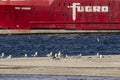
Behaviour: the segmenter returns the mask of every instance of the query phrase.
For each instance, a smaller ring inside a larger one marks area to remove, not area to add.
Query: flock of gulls
[[[9,56],[5,57],[5,53],[2,53],[0,56],[0,58],[6,58],[7,59],[12,58],[12,55],[7,55]],[[34,57],[38,57],[38,52],[36,52],[32,55],[30,56]],[[27,53],[26,55],[25,53],[23,57],[28,57]]]
[[[53,53],[51,51],[50,53],[45,56],[47,57],[51,57],[55,59],[66,58],[70,57],[68,55],[64,55],[60,52],[57,53],[53,55]],[[3,52],[0,56],[0,58],[7,58],[7,59],[12,58],[12,55],[10,55],[6,57],[5,56],[5,54]],[[105,57],[101,54],[98,53],[96,54],[97,58],[103,58]],[[32,57],[38,57],[38,52],[36,52],[32,55],[30,56]],[[28,55],[27,54],[23,54],[25,55],[21,57],[28,57]],[[78,54],[80,55],[77,55],[77,57],[82,57],[82,54]],[[95,39],[99,42],[100,42],[100,39],[99,38]]]
[[[69,56],[67,55],[64,56],[61,52],[59,52],[54,55],[53,54],[51,51],[50,53],[46,55],[46,57],[59,58],[64,58]],[[12,55],[8,55],[6,58],[5,53],[2,53],[0,56],[0,58],[4,58],[8,59],[14,57]],[[30,56],[32,57],[39,57],[38,52],[35,52],[35,53]],[[21,56],[27,58],[28,56],[28,54],[23,54],[25,55]]]
[[[60,52],[59,52],[55,54],[54,55],[51,51],[50,53],[46,55],[46,57],[50,57],[54,59],[66,58],[70,57],[68,55],[64,55]],[[4,58],[8,59],[12,58],[12,55],[8,55],[6,58],[4,53],[3,52],[0,56],[0,58]],[[103,58],[105,57],[101,54],[97,53],[96,56],[98,58]],[[38,52],[35,52],[35,53],[30,56],[32,57],[39,57],[38,54]],[[24,54],[24,56],[21,57],[27,58],[29,56],[26,54]],[[82,57],[82,54],[80,54],[75,57]]]

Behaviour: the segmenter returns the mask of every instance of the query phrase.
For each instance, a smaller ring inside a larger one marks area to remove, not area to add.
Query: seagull
[[[100,55],[99,53],[96,54],[98,58]]]
[[[64,56],[67,58],[70,56],[66,55]]]
[[[81,52],[80,54],[75,57],[77,58],[81,58],[82,56]]]
[[[2,53],[2,55],[0,57],[3,58],[4,57],[4,53]]]
[[[102,55],[100,55],[99,58],[104,58],[104,56]]]
[[[59,52],[58,55],[59,57],[61,54],[61,52]]]
[[[52,56],[53,53],[51,52],[45,56],[49,57],[53,57]]]
[[[35,52],[34,57],[38,56],[38,52]]]
[[[25,54],[24,57],[27,57],[27,54]]]
[[[56,58],[58,58],[58,54],[56,52],[55,57]]]
[[[63,57],[62,53],[60,52],[59,51],[58,56],[59,58]]]
[[[35,52],[35,54],[31,56],[36,57],[38,56],[38,52]]]
[[[12,58],[12,55],[10,55],[6,58],[8,59]]]
[[[80,57],[82,57],[82,54],[79,54]]]

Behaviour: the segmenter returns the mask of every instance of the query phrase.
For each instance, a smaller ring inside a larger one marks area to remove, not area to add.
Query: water
[[[72,34],[67,35],[63,34],[65,35],[4,35],[0,36],[0,53],[4,52],[7,57],[10,53],[11,55],[12,53],[13,57],[20,57],[21,55],[28,54],[28,56],[29,56],[37,51],[39,54],[39,56],[44,56],[49,53],[51,52],[55,53],[54,54],[59,52],[59,51],[63,53],[63,54],[72,55],[77,55],[81,53],[81,54],[86,55],[94,55],[98,52],[102,54],[120,54],[120,35],[118,34],[86,34],[88,35],[82,34]]]
[[[74,34],[72,35],[1,35],[0,38],[0,53],[4,52],[6,57],[7,56],[10,54],[12,54],[13,57],[19,57],[22,55],[27,54],[30,56],[37,51],[39,54],[39,56],[44,56],[50,52],[57,53],[60,51],[64,54],[71,55],[77,55],[81,53],[81,54],[86,55],[94,55],[99,52],[99,53],[107,55],[108,54],[120,54],[120,35],[118,34],[86,34],[88,35],[83,34],[79,35],[80,34]],[[120,80],[120,78],[100,77],[96,77],[72,76],[51,76],[33,75],[0,75],[0,80]]]
[[[33,75],[0,75],[0,80],[120,80],[120,78],[116,78],[104,77],[88,77],[82,76],[84,77],[78,76],[47,76]]]

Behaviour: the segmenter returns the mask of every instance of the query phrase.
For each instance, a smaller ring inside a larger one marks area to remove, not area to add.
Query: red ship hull
[[[40,29],[60,29],[83,30],[120,30],[120,9],[119,11],[120,5],[120,1],[118,0],[98,0],[100,1],[94,0],[0,0],[0,28],[3,29],[14,29],[21,30]]]

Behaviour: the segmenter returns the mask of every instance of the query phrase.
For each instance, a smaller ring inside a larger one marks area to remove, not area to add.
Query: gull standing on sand
[[[82,56],[81,52],[80,54],[75,57],[77,58],[81,58]]]
[[[12,55],[10,55],[6,58],[8,59],[12,58]]]
[[[56,58],[58,58],[58,54],[56,52],[55,57]]]
[[[60,52],[59,51],[58,56],[59,58],[63,57],[62,53]]]
[[[2,56],[1,54],[0,58],[2,58],[4,57],[4,53],[2,53]]]
[[[49,57],[53,57],[52,56],[53,53],[51,52],[45,56]]]
[[[27,54],[25,54],[24,57],[27,57]]]
[[[38,52],[35,52],[35,54],[31,56],[36,57],[38,56]]]
[[[82,57],[82,54],[79,54],[80,57]]]
[[[102,54],[98,57],[100,58],[104,58],[104,56]]]
[[[65,57],[66,58],[70,57],[66,54]]]
[[[96,54],[97,58],[100,57],[100,54],[98,53]]]

